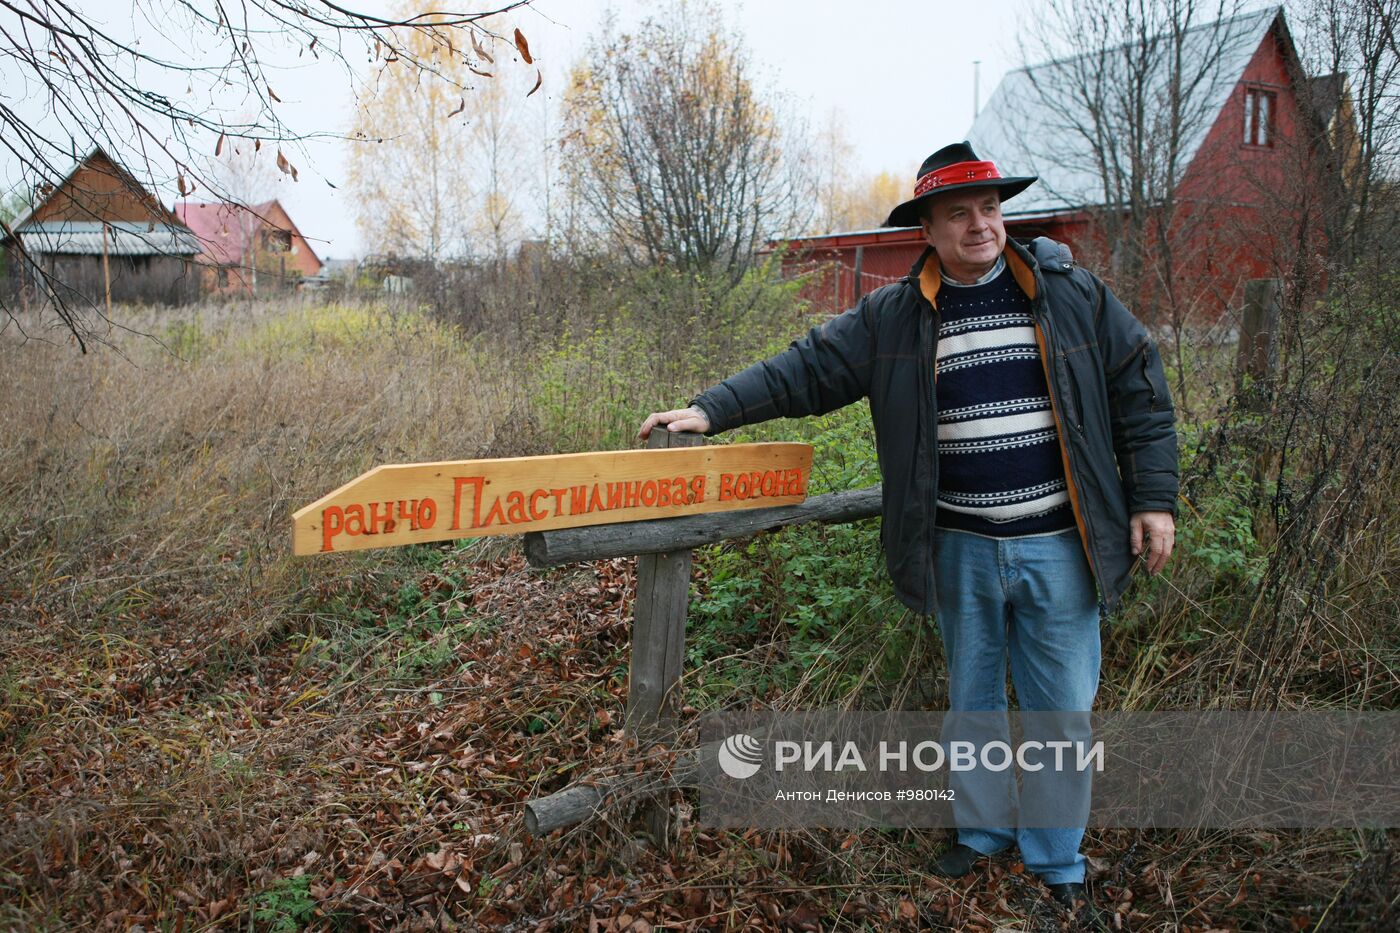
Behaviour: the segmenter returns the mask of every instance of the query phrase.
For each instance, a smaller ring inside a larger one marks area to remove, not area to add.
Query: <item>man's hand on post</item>
[[[711,427],[708,418],[702,410],[696,407],[650,414],[642,424],[637,435],[642,440],[647,439],[652,429],[663,424],[671,432],[690,431],[704,434]]]
[[[1149,511],[1132,514],[1130,521],[1130,539],[1132,554],[1136,556],[1142,554],[1145,534],[1147,538],[1148,550],[1145,561],[1147,571],[1151,576],[1163,569],[1173,550],[1175,531],[1174,519],[1171,513],[1159,511]]]

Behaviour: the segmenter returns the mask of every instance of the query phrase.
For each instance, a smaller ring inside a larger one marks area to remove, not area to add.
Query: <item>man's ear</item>
[[[925,214],[921,214],[919,218],[922,231],[925,240],[932,246],[931,228],[932,224],[930,218]]]

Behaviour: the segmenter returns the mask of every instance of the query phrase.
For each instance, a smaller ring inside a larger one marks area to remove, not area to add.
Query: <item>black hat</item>
[[[914,197],[900,204],[892,210],[885,224],[888,227],[906,227],[920,225],[918,204],[929,198],[949,191],[992,187],[999,188],[1003,202],[1019,193],[1037,180],[1037,176],[1002,177],[994,163],[987,161],[980,161],[967,141],[946,145],[925,159],[919,170],[914,189]]]

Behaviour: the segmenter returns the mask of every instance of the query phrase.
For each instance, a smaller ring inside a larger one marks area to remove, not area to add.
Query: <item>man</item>
[[[1145,329],[1096,276],[1074,264],[1066,247],[1041,237],[1025,245],[1006,238],[1000,205],[1036,181],[1034,177],[1005,178],[964,141],[935,151],[920,167],[912,198],[893,209],[886,226],[921,226],[929,246],[903,280],[876,290],[784,351],[704,391],[686,409],[650,414],[638,432],[645,438],[654,426],[710,434],[766,419],[823,413],[868,396],[883,476],[882,541],[896,595],[913,611],[935,613],[949,662],[950,711],[1005,711],[1007,659],[1021,710],[1084,711],[1085,722],[1098,686],[1101,619],[1115,608],[1139,556],[1150,574],[1163,568],[1173,549],[1178,470],[1173,410],[1159,354]],[[968,814],[1008,811],[978,804],[1001,794],[1016,803],[1014,776],[1006,772],[964,788],[957,843],[935,862],[936,873],[961,877],[981,858],[1019,843],[1023,860],[1061,904],[1074,911],[1084,897],[1083,829],[967,825]],[[1047,806],[1031,796],[1065,792],[1065,785],[1028,782],[1020,804]],[[1069,788],[1068,812],[1087,813],[1088,785]]]

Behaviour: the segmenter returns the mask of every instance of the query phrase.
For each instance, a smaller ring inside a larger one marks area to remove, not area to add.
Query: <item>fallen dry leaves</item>
[[[164,925],[189,929],[343,925],[365,930],[470,929],[522,931],[1060,929],[1064,920],[1021,864],[1004,859],[956,884],[926,876],[926,866],[946,835],[940,832],[720,832],[682,820],[669,858],[636,841],[635,800],[615,800],[593,825],[535,840],[521,829],[522,804],[588,775],[641,768],[644,755],[621,734],[634,578],[632,561],[607,561],[546,573],[530,570],[519,556],[476,558],[464,550],[411,577],[382,578],[368,561],[359,574],[320,584],[311,604],[356,607],[356,622],[310,611],[252,631],[235,618],[191,623],[188,606],[169,593],[133,604],[122,635],[93,633],[48,605],[26,604],[25,625],[48,639],[11,642],[32,675],[6,704],[0,758],[0,884],[22,893],[0,927],[43,915],[101,930]],[[1288,896],[1263,866],[1266,839],[1199,852],[1191,864],[1123,831],[1094,839],[1097,900],[1115,930],[1158,929],[1169,918],[1182,916],[1181,930],[1227,928],[1253,904]],[[10,613],[32,594],[13,588],[5,594]],[[1302,902],[1291,916],[1315,917]]]

